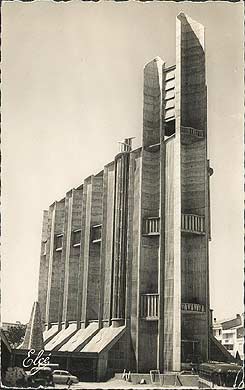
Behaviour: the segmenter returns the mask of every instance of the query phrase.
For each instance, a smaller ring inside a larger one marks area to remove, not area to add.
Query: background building
[[[210,235],[209,178],[212,172],[207,159],[207,96],[205,74],[204,27],[181,13],[176,19],[176,65],[168,66],[159,58],[155,58],[144,67],[144,94],[142,147],[132,151],[132,140],[128,137],[121,145],[121,151],[102,171],[85,179],[83,184],[67,193],[63,199],[56,201],[44,212],[42,237],[38,300],[45,329],[43,336],[46,351],[52,351],[52,356],[68,369],[71,365],[74,372],[84,378],[96,373],[96,378],[100,379],[124,369],[139,372],[148,372],[152,369],[158,369],[162,372],[179,371],[183,363],[205,361],[209,358],[209,283],[208,246]]]
[[[213,328],[213,334],[216,338],[230,353],[234,357],[238,359],[244,360],[244,315],[237,314],[235,318],[232,318],[218,321],[214,317]]]

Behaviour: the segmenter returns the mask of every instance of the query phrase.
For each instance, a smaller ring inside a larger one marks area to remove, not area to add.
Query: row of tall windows
[[[96,225],[92,227],[91,237],[91,241],[94,243],[100,242],[101,240],[101,225]],[[80,247],[81,245],[81,229],[77,229],[72,232],[72,246],[75,247]],[[54,248],[56,252],[62,251],[64,234],[60,233],[55,235],[54,244]],[[42,251],[42,255],[46,255],[47,253],[47,240],[43,242]]]

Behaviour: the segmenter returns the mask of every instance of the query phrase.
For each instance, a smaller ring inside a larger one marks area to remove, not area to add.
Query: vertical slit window
[[[58,251],[62,251],[63,245],[63,233],[59,234],[58,233],[55,237],[55,250]]]
[[[74,230],[72,234],[72,243],[73,247],[77,247],[81,245],[81,229],[76,229],[78,230]]]
[[[99,225],[94,225],[92,228],[92,242],[95,243],[100,242],[102,238],[102,226],[101,224]]]
[[[44,257],[47,253],[47,240],[45,241],[43,241],[42,244],[43,245],[42,248],[42,254]]]

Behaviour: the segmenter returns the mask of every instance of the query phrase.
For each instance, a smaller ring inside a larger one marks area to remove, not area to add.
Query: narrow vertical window
[[[55,250],[58,251],[62,251],[63,245],[63,233],[59,234],[58,233],[55,237]]]
[[[100,224],[98,225],[96,225],[92,226],[92,242],[95,243],[100,242],[102,237],[102,225]]]
[[[44,257],[47,253],[47,240],[46,240],[42,242],[42,254]]]
[[[72,246],[75,247],[79,247],[81,244],[81,229],[77,229],[73,231],[72,234]]]

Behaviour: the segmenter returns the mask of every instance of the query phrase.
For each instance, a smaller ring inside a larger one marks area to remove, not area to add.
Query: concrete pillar
[[[128,192],[129,158],[129,152],[124,152],[115,157],[115,191],[114,195],[115,199],[114,214],[114,229],[113,236],[114,240],[113,247],[113,292],[112,315],[112,321],[115,327],[124,324],[125,316],[125,300],[126,278],[126,266],[127,244],[127,225],[128,203]]]
[[[112,264],[113,235],[114,206],[114,197],[115,175],[115,163],[113,162],[104,167],[103,184],[103,196],[102,235],[100,264],[100,294],[99,317],[100,328],[105,324],[109,325],[111,320],[112,290],[112,277],[113,273]]]

